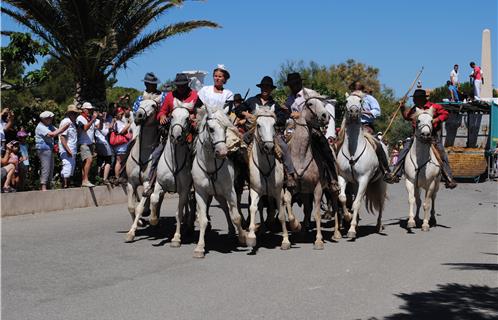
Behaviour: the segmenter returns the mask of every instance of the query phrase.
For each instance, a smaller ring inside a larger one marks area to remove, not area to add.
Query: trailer
[[[470,102],[441,102],[440,104],[449,112],[449,116],[443,127],[443,142],[449,158],[449,163],[455,178],[466,179],[472,179],[476,182],[487,177],[494,178],[498,174],[497,170],[493,170],[496,161],[496,155],[495,151],[498,143],[498,99],[483,100]]]

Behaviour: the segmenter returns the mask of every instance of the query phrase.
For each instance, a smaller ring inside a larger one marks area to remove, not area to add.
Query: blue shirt
[[[369,111],[372,115],[366,114],[362,114],[361,119],[361,123],[373,123],[375,119],[379,117],[381,115],[381,111],[380,106],[378,102],[373,96],[366,94],[363,99],[363,108],[365,111]]]
[[[40,122],[37,126],[35,130],[35,142],[36,142],[35,146],[36,150],[52,150],[54,146],[54,139],[53,137],[49,137],[48,134],[49,133],[56,130],[54,126],[53,125],[47,126]]]
[[[143,95],[139,95],[141,96],[138,96],[132,107],[133,114],[134,112],[135,114],[140,106],[140,104],[143,100]],[[165,92],[161,92],[161,97],[160,102],[158,106],[161,107],[163,103],[166,96],[166,94]]]

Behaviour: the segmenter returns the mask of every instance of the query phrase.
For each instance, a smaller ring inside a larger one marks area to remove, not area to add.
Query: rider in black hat
[[[248,99],[235,111],[238,118],[244,119],[246,121],[250,119],[250,115],[254,113],[257,105],[270,107],[274,105],[275,113],[277,118],[276,125],[278,134],[277,137],[277,141],[282,151],[283,164],[287,174],[287,187],[292,188],[296,186],[295,177],[295,171],[287,144],[282,136],[285,129],[286,122],[289,117],[288,112],[280,107],[280,105],[274,99],[271,94],[274,89],[276,88],[273,83],[273,79],[266,75],[256,86],[260,88],[261,93]],[[252,141],[253,136],[248,130],[244,135],[244,141],[248,144]]]

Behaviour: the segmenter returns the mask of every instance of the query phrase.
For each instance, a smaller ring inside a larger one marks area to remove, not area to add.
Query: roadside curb
[[[127,203],[127,192],[126,187],[122,186],[116,187],[98,186],[93,188],[76,188],[41,191],[32,191],[1,194],[1,217],[15,216],[28,214],[43,213],[68,209],[106,206],[110,205]],[[176,198],[177,194],[165,194],[165,198]]]

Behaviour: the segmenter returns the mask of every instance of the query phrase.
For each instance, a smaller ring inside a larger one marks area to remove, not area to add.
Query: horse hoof
[[[138,221],[137,225],[140,227],[144,227],[146,225],[146,221],[142,218],[141,217]]]
[[[425,232],[431,231],[430,230],[430,229],[429,225],[422,225],[422,226],[421,230]]]
[[[342,239],[342,235],[339,233],[335,234],[334,234],[332,238],[332,240],[338,241],[338,240]]]
[[[194,249],[193,257],[196,258],[204,258],[205,256],[204,251],[195,251]]]
[[[156,226],[158,224],[159,220],[156,218],[152,218],[149,220],[149,224],[152,226]]]
[[[134,240],[135,236],[134,234],[128,233],[127,232],[126,239],[125,241],[128,242],[132,242]]]
[[[172,242],[171,240],[170,247],[173,248],[179,248],[181,245],[181,241],[173,240]]]
[[[416,226],[416,224],[414,220],[409,221],[411,220],[409,220],[407,224],[407,228],[415,228]]]
[[[347,233],[347,236],[348,238],[353,240],[356,239],[356,232],[351,231]]]
[[[290,249],[291,245],[289,242],[283,242],[281,245],[281,250],[286,250]]]
[[[316,250],[322,250],[324,249],[324,245],[323,241],[317,241],[319,240],[315,241],[313,249]]]
[[[384,226],[382,225],[378,226],[377,227],[377,232],[379,233],[383,231],[384,230]]]
[[[255,247],[256,245],[256,237],[252,238],[253,237],[247,237],[246,240],[246,245],[249,247]]]

